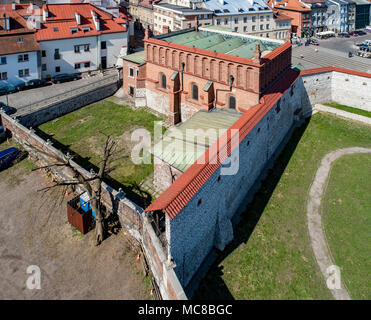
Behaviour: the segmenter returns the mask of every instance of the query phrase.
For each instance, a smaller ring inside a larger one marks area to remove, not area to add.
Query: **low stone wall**
[[[119,83],[116,81],[108,84],[97,89],[92,90],[78,95],[71,98],[61,99],[58,103],[53,102],[49,105],[46,106],[41,109],[37,109],[25,115],[19,116],[19,120],[24,126],[29,127],[35,127],[43,123],[51,120],[90,104],[108,97],[112,95],[117,91]]]
[[[163,248],[153,229],[151,224],[145,216],[142,208],[127,198],[123,192],[119,192],[103,182],[102,200],[107,208],[118,214],[121,226],[128,230],[137,241],[141,243],[148,259],[151,270],[160,289],[163,299],[183,300],[187,298],[171,265],[166,262],[166,256]],[[63,153],[54,147],[50,141],[45,141],[36,134],[33,129],[28,129],[17,120],[12,119],[12,118],[0,111],[1,122],[5,129],[9,130],[12,134],[13,138],[21,144],[26,149],[39,165],[49,165],[55,162],[55,156],[63,158]],[[50,167],[51,172],[57,177],[61,179],[73,179],[72,171],[68,168],[54,167]],[[87,178],[91,176],[89,172],[72,161],[72,165],[82,173]],[[79,191],[84,191],[80,186]],[[43,152],[36,151],[41,149]]]
[[[337,116],[356,121],[371,125],[371,118],[356,114],[342,110],[334,108],[320,104],[316,104],[313,109],[315,111],[320,111],[333,114]]]

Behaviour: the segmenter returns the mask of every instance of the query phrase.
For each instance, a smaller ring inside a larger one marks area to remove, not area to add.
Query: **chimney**
[[[291,33],[289,30],[286,35],[286,40],[285,38],[286,42],[290,42],[291,44]]]
[[[198,15],[196,15],[194,19],[195,31],[198,31],[199,24]]]
[[[100,23],[98,19],[97,15],[92,9],[91,11],[92,16],[94,23],[95,27],[97,31],[100,31]]]
[[[16,10],[16,3],[13,2],[12,5],[11,9],[12,7],[12,10]]]
[[[48,12],[46,8],[43,8],[43,21],[47,21],[46,20],[48,17]]]
[[[6,16],[5,12],[2,17],[2,24],[3,30],[9,31],[10,29],[10,21],[9,16]]]
[[[162,33],[164,34],[166,34],[170,33],[170,30],[168,26],[166,25],[164,25],[163,28]]]
[[[149,39],[149,26],[147,26],[145,30],[145,34],[144,39],[147,40]]]
[[[260,44],[258,43],[256,43],[255,52],[254,50],[254,55],[253,60],[252,58],[254,64],[261,64],[261,55]]]
[[[76,11],[75,16],[75,17],[77,25],[80,25],[81,23],[81,17]]]

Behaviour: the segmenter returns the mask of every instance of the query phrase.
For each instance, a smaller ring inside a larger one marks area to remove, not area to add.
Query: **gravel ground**
[[[48,184],[47,178],[40,172],[29,172],[24,164],[25,160],[14,167],[0,173],[0,299],[149,299],[149,291],[143,276],[140,265],[135,258],[135,253],[131,251],[124,240],[122,230],[118,235],[109,237],[98,248],[93,244],[94,232],[90,232],[84,236],[73,230],[67,221],[65,200],[60,207],[53,208],[52,196],[44,197],[38,189]],[[29,265],[37,265],[41,270],[41,290],[31,290],[27,288],[26,283],[29,276],[26,271]]]

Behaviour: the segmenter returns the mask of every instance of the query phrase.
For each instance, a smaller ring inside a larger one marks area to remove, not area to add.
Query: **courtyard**
[[[130,199],[142,206],[148,205],[152,198],[151,194],[141,189],[140,183],[153,172],[153,161],[149,164],[134,164],[131,159],[131,152],[134,145],[139,143],[131,140],[131,135],[134,130],[141,128],[148,130],[153,136],[154,126],[154,122],[162,119],[142,109],[135,110],[129,107],[112,102],[110,97],[107,99],[85,107],[43,124],[38,127],[37,133],[45,139],[51,139],[56,147],[65,153],[69,152],[75,155],[75,161],[88,170],[92,169],[97,172],[99,164],[102,159],[102,153],[106,135],[111,135],[118,143],[118,151],[114,158],[119,158],[111,163],[116,168],[110,175],[109,184],[116,189],[122,188],[127,194]]]
[[[219,252],[217,260],[204,279],[195,295],[196,299],[333,299],[315,258],[308,231],[307,214],[308,193],[317,170],[324,156],[335,150],[351,147],[371,147],[371,127],[325,114],[317,113],[303,125],[295,130],[293,135],[251,203],[247,207],[234,231],[234,239],[223,252]],[[345,285],[351,298],[356,299],[371,299],[370,286],[366,279],[370,261],[369,238],[368,231],[370,227],[369,213],[371,204],[369,194],[370,155],[350,155],[340,159],[335,164],[324,197],[321,210],[325,232],[331,255],[335,264],[339,266],[342,273],[342,281]]]
[[[97,248],[94,243],[94,231],[83,236],[67,222],[66,199],[60,204],[55,205],[51,193],[46,194],[36,191],[50,184],[50,180],[40,170],[32,171],[35,167],[27,158],[12,167],[0,172],[0,192],[1,196],[0,215],[0,226],[2,231],[0,235],[0,299],[149,299],[150,286],[148,279],[144,278],[141,264],[136,260],[136,256],[124,239],[123,229],[116,235],[111,235]],[[29,290],[25,284],[29,276],[26,272],[29,265],[37,265],[41,271],[41,290]],[[10,140],[10,144],[3,142],[0,146],[0,150],[16,145]]]

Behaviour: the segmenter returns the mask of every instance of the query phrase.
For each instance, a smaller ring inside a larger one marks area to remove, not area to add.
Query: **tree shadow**
[[[239,221],[234,229],[234,238],[232,242],[225,247],[224,251],[217,251],[217,256],[215,261],[207,273],[205,277],[200,283],[192,298],[196,300],[234,300],[233,294],[229,290],[222,277],[224,275],[222,263],[224,259],[228,256],[243,243],[247,243],[256,226],[280,179],[296,148],[310,121],[310,118],[305,120],[303,124],[295,129],[287,143],[275,161],[272,168],[268,170],[266,178],[263,180],[259,189],[255,194],[252,200],[243,211]]]
[[[104,180],[109,186],[118,191],[120,188],[125,193],[128,198],[140,207],[144,208],[150,204],[152,200],[152,195],[146,191],[141,189],[137,183],[133,182],[125,185],[113,178],[109,174]],[[65,145],[61,143],[57,140],[53,138],[53,136],[46,133],[38,128],[34,128],[36,134],[45,141],[50,140],[55,148],[59,150],[65,154],[68,152],[74,156],[73,161],[87,171],[94,170],[94,172],[98,172],[99,168],[95,165],[90,162],[91,157],[82,157],[77,153],[70,149],[71,145]]]

